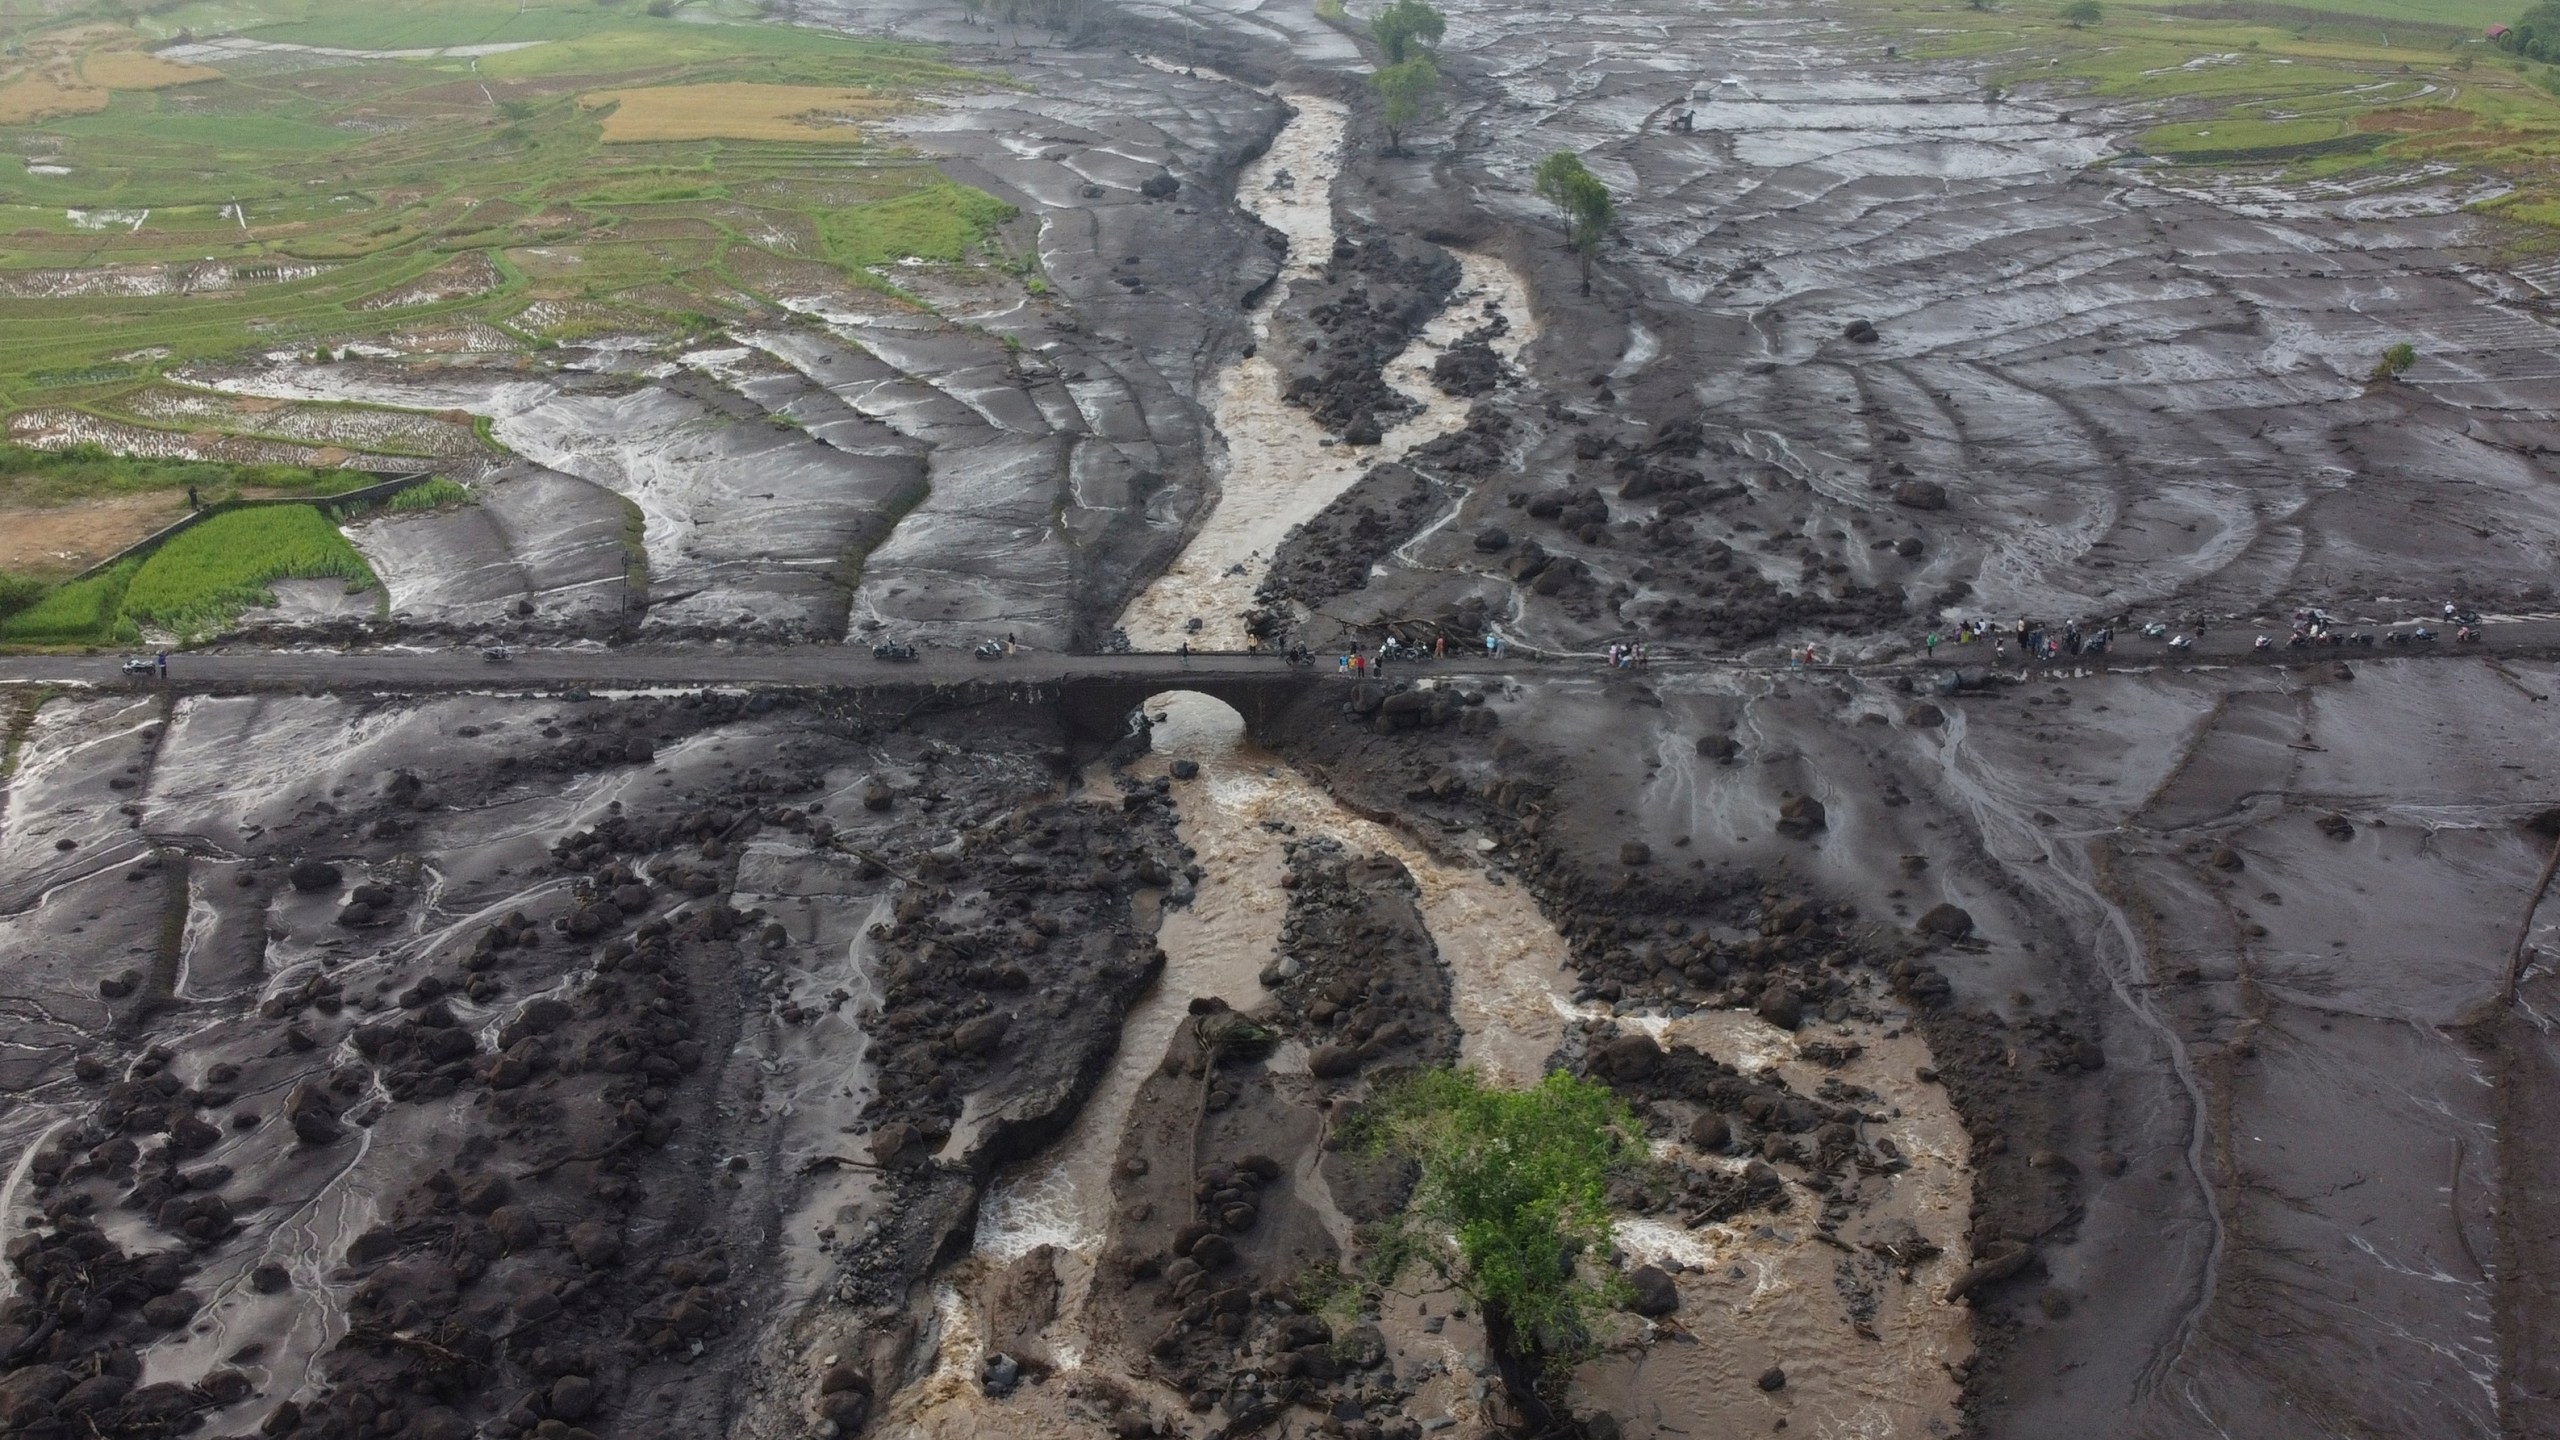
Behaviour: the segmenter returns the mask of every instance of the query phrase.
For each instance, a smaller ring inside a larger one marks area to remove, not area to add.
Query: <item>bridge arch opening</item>
[[[1189,759],[1208,771],[1221,763],[1231,763],[1253,746],[1245,715],[1229,702],[1197,690],[1175,689],[1149,695],[1141,706],[1149,722],[1150,751],[1168,761]]]

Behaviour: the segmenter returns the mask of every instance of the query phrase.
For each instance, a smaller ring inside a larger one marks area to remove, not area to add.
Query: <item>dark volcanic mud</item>
[[[1398,158],[1361,154],[1340,189],[1348,221],[1504,254],[1533,280],[1543,332],[1517,391],[1492,395],[1518,471],[1467,486],[1452,518],[1354,493],[1285,547],[1271,604],[1372,623],[1419,619],[1464,638],[1494,623],[1520,648],[1583,656],[1614,640],[1720,652],[1776,639],[1886,656],[1959,616],[2212,617],[2218,627],[2275,631],[2304,602],[2387,622],[2449,597],[2513,611],[2545,605],[2555,544],[2548,467],[2530,450],[2558,396],[2543,376],[2559,347],[2528,282],[2500,271],[2452,181],[2392,176],[2381,200],[2100,162],[2151,121],[2146,112],[2033,90],[1996,106],[1961,68],[1892,61],[1834,11],[1642,6],[1576,18],[1577,44],[1558,45],[1553,11],[1494,3],[1450,7],[1451,117]],[[2483,670],[2422,699],[2427,666],[2357,663],[2350,683],[2314,666],[2264,675],[2052,676],[1950,700],[1822,675],[1538,682],[1496,702],[1507,732],[1548,743],[1559,812],[1590,821],[1562,850],[1611,895],[1610,855],[1633,838],[1660,864],[1775,864],[1930,953],[1877,959],[1916,1012],[1977,1142],[1976,1254],[2009,1267],[1971,1287],[1985,1359],[1968,1374],[1968,1414],[1988,1434],[2096,1426],[2110,1434],[2532,1433],[2549,1349],[2548,1299],[2528,1280],[2544,1146],[2480,1078],[2527,1086],[2548,1069],[2508,1048],[2475,1052],[2444,1029],[2493,999],[2543,850],[2513,822],[2549,799],[2546,768],[2505,747],[2547,731],[2538,672]],[[1617,192],[1622,216],[1589,301],[1524,177],[1558,146],[1576,149]],[[1368,758],[1331,767],[1335,786],[1409,814],[1447,754]],[[1225,32],[1278,63],[1330,68],[1253,11]],[[2393,385],[2365,378],[2396,337],[2434,358]],[[1829,808],[1820,829],[1781,812],[1798,796]]]
[[[1430,366],[1470,423],[1354,489],[1283,548],[1267,602],[1282,619],[1510,636],[1513,677],[1379,689],[1320,679],[1246,764],[1295,766],[1414,849],[1297,833],[1271,886],[1277,939],[1143,1046],[1085,1257],[1060,1244],[971,1255],[989,1175],[1066,1129],[1156,974],[1158,907],[1263,884],[1182,854],[1187,782],[1074,771],[1056,716],[1001,704],[940,715],[904,696],[162,700],[81,694],[21,712],[0,847],[0,955],[7,956],[0,1418],[16,1433],[538,1434],[798,1434],[921,1416],[926,1434],[1162,1434],[1278,1422],[1368,1437],[1476,1421],[1493,1382],[1455,1296],[1345,1309],[1324,1281],[1405,1180],[1339,1146],[1337,1124],[1378,1076],[1483,1043],[1480,956],[1434,943],[1434,864],[1537,898],[1571,973],[1504,1022],[1631,1099],[1676,1169],[1619,1195],[1643,1326],[1576,1394],[1627,1434],[1822,1433],[1888,1387],[1916,1434],[1959,1418],[1984,1435],[2544,1434],[2553,1368],[2548,927],[2527,909],[2549,843],[2551,667],[2456,658],[1987,676],[1944,696],[1888,669],[1605,671],[1560,663],[1612,640],[1716,650],[1811,638],[1882,657],[1957,614],[2266,613],[2306,600],[2386,617],[2420,594],[2532,603],[2557,546],[2542,460],[2552,335],[2423,175],[2384,208],[2090,163],[2145,120],[2059,94],[1985,105],[1976,76],[1895,62],[1829,12],[1636,4],[1588,17],[1491,2],[1452,7],[1449,122],[1351,166],[1335,200],[1353,251],[1281,317],[1310,409],[1349,427],[1451,248],[1504,254],[1536,284],[1543,339],[1494,386],[1465,342]],[[564,517],[556,545],[491,531],[388,564],[454,626],[630,585],[611,553],[609,490],[646,514],[647,631],[841,635],[868,621],[956,638],[1010,616],[1034,639],[1087,637],[1197,517],[1200,399],[1270,248],[1213,195],[1279,119],[1267,96],[1091,47],[1005,53],[1038,86],[969,102],[912,137],[1024,206],[1063,306],[922,329],[826,289],[662,376],[396,376],[333,366],[330,380],[491,407],[536,471],[502,514]],[[1130,8],[1129,39],[1356,97],[1357,46],[1304,11]],[[1624,209],[1590,300],[1521,178],[1559,144],[1583,151]],[[836,7],[837,19],[982,41],[956,10]],[[924,474],[930,491],[842,593],[844,551]],[[2395,386],[2362,381],[2380,345],[2408,338],[2429,358]],[[1963,1130],[1936,1155],[1888,1139],[1952,1104]]]
[[[10,1434],[154,1436],[201,1423],[270,1435],[693,1434],[728,1430],[760,1405],[848,1422],[902,1371],[892,1332],[878,1366],[747,1387],[775,1326],[816,1293],[889,1306],[966,1231],[980,1178],[1070,1115],[1117,1039],[1119,1015],[1158,963],[1135,897],[1182,883],[1165,813],[1147,790],[1091,802],[1065,791],[1056,723],[1038,712],[864,713],[860,698],[705,695],[557,700],[62,702],[37,717],[6,818],[16,1060],[8,1070],[12,1297],[0,1316]]]

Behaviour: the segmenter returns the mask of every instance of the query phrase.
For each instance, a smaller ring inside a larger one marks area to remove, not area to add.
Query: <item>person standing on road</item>
[[[1347,679],[1351,673],[1350,656],[1346,651],[1338,655],[1338,674]]]
[[[1924,636],[1924,644],[1928,657],[1933,659],[1935,650],[1939,642],[1939,635],[1933,630]]]
[[[1447,642],[1445,633],[1435,636],[1433,653],[1435,659],[1445,659]]]
[[[161,651],[156,653],[156,666],[159,680],[167,680],[169,673],[169,657],[166,651]]]
[[[1186,640],[1179,645],[1177,652],[1181,668],[1188,670],[1191,656],[1191,648]]]

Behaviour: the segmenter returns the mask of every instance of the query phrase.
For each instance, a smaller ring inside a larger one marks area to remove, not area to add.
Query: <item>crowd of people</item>
[[[1990,644],[1994,662],[2004,661],[2013,654],[2022,659],[2049,662],[2064,658],[2105,653],[2112,647],[2115,631],[2112,622],[2086,631],[2077,619],[2067,622],[2058,633],[2039,621],[2022,618],[2005,627],[1983,618],[1960,621],[1946,637],[1933,630],[1924,637],[1925,650],[1933,659],[1943,639],[1957,645]]]

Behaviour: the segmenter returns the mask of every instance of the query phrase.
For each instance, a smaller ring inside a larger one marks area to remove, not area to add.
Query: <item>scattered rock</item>
[[[1942,903],[1923,913],[1915,924],[1915,929],[1921,933],[1949,940],[1961,940],[1971,936],[1976,925],[1969,911],[1949,903]]]

